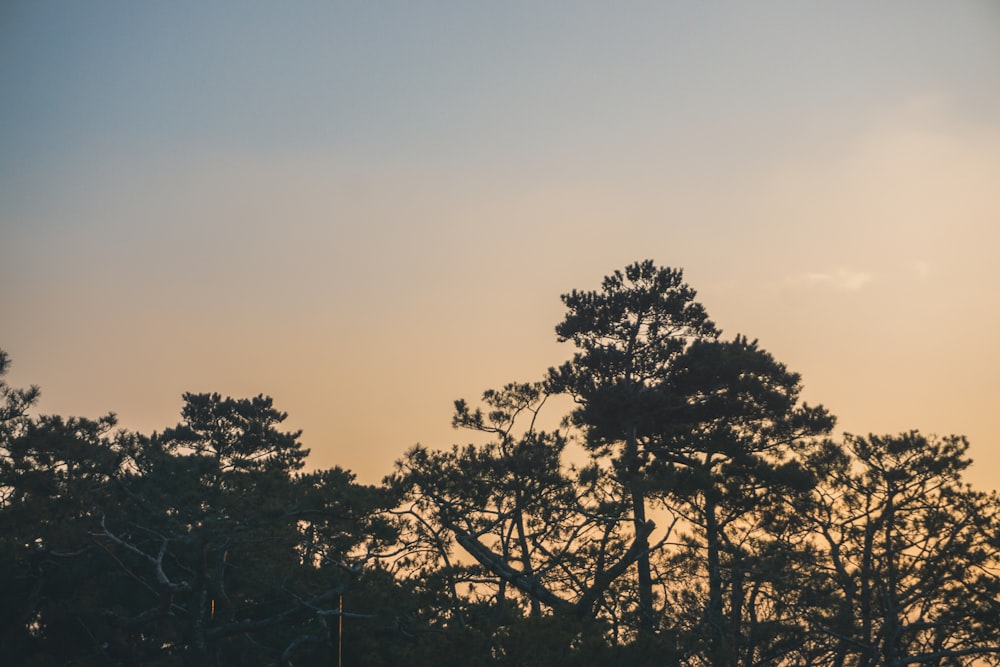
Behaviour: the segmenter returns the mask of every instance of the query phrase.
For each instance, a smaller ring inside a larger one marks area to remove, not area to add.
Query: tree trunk
[[[711,491],[706,490],[705,520],[709,590],[709,597],[705,613],[704,623],[708,632],[709,640],[710,659],[713,665],[720,667],[733,664],[727,648],[725,622],[723,612],[722,578],[719,537],[715,503],[711,496]]]
[[[637,536],[646,527],[645,496],[638,482],[639,471],[638,450],[635,426],[629,432],[625,450],[629,480],[628,485],[631,497],[635,529]],[[638,585],[639,611],[639,634],[644,635],[651,635],[655,630],[652,587],[651,565],[648,552],[643,551],[636,561]]]

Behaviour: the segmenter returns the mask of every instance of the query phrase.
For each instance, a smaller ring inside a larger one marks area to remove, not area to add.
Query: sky
[[[639,259],[679,268],[726,337],[745,333],[802,377],[805,401],[824,404],[838,419],[837,432],[965,434],[972,442],[969,482],[996,489],[1000,452],[1000,7],[990,0],[629,2],[62,2],[13,0],[0,6],[0,345],[11,357],[10,385],[42,387],[38,412],[95,417],[115,411],[123,427],[149,432],[177,424],[185,391],[272,397],[311,452],[311,467],[344,466],[374,484],[412,444],[443,448],[470,438],[450,428],[453,401],[511,381],[535,381],[573,354],[553,333],[564,312],[559,296],[574,289],[597,289],[603,276]]]

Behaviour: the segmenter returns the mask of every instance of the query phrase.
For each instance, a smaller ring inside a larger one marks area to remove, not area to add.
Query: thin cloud
[[[918,278],[925,279],[930,275],[932,268],[929,262],[922,260],[918,260],[911,263],[912,269]]]
[[[815,286],[820,287],[825,287],[838,290],[856,292],[863,288],[873,280],[873,275],[868,272],[843,268],[839,268],[829,272],[817,272],[802,274],[794,281],[801,285],[809,287]]]

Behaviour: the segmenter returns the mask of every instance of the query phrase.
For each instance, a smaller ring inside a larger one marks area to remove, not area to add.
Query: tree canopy
[[[114,414],[88,418],[34,414],[39,388],[11,388],[4,379],[11,358],[0,350],[0,591],[0,640],[6,665],[664,665],[799,666],[1000,665],[1000,498],[966,484],[967,440],[917,433],[831,437],[835,421],[826,409],[801,402],[802,379],[746,335],[724,338],[678,270],[643,261],[609,274],[598,289],[568,292],[557,338],[575,348],[566,363],[484,392],[478,401],[455,400],[453,425],[468,442],[439,447],[413,445],[379,484],[362,484],[344,468],[310,469],[300,432],[282,430],[286,415],[266,396],[239,398],[185,393],[179,423],[146,435],[120,428]],[[567,415],[548,415],[560,394],[573,400]]]

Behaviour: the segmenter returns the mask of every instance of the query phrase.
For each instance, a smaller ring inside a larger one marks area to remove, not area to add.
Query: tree
[[[786,599],[800,555],[769,534],[784,527],[787,497],[807,492],[817,482],[799,459],[816,437],[829,432],[835,422],[825,409],[800,403],[801,379],[754,342],[738,335],[732,341],[696,340],[674,359],[669,377],[657,387],[640,431],[650,456],[648,470],[664,482],[668,504],[690,529],[678,558],[686,562],[687,584],[674,589],[676,612],[680,618],[689,617],[687,625],[693,652],[707,664],[751,665],[774,661],[795,648],[804,629]],[[707,587],[692,586],[704,577]]]
[[[946,665],[1000,664],[1000,644],[995,633],[1000,612],[1000,504],[996,495],[974,491],[962,482],[962,473],[970,464],[967,441],[961,437],[933,438],[914,431],[894,436],[846,436],[844,446],[829,442],[812,456],[812,464],[823,473],[826,482],[814,489],[812,502],[799,510],[810,522],[822,552],[825,577],[814,578],[815,596],[827,602],[816,608],[813,623],[816,633],[825,639],[828,664],[861,666],[925,664]]]
[[[0,578],[7,596],[0,622],[6,658],[18,664],[144,665],[287,664],[294,658],[329,659],[338,639],[336,619],[363,617],[349,650],[360,650],[369,635],[395,625],[396,608],[387,617],[378,605],[405,598],[377,560],[397,535],[383,511],[396,502],[385,490],[356,484],[352,474],[338,469],[299,474],[304,454],[296,434],[278,430],[286,415],[273,409],[270,398],[224,399],[217,395],[185,395],[184,423],[149,438],[116,430],[113,415],[97,420],[25,415],[24,394],[10,391],[0,451],[3,496],[0,508]],[[340,611],[345,596],[351,611]]]
[[[3,378],[8,372],[11,360],[7,352],[0,349],[0,402],[0,435],[5,443],[15,436],[19,427],[23,426],[27,418],[29,409],[37,400],[40,394],[38,387],[34,386],[28,389],[16,389],[9,386]]]
[[[579,350],[563,367],[549,370],[551,385],[572,395],[578,406],[572,416],[573,423],[585,430],[587,447],[596,454],[610,456],[617,479],[629,496],[635,536],[650,534],[647,517],[647,495],[650,490],[647,468],[650,457],[649,443],[639,432],[656,399],[656,389],[669,379],[674,361],[693,340],[713,340],[720,334],[702,306],[694,300],[697,293],[685,283],[680,269],[658,268],[650,260],[635,263],[604,278],[600,291],[573,291],[561,297],[568,310],[564,320],[555,328],[560,341],[572,341]],[[636,562],[640,630],[649,634],[655,627],[652,577],[648,544]]]
[[[395,534],[373,515],[393,503],[386,495],[354,483],[353,474],[337,469],[299,475],[306,453],[298,441],[299,433],[278,430],[287,415],[274,409],[271,398],[232,399],[213,394],[184,394],[183,423],[145,440],[120,488],[131,503],[117,515],[103,517],[95,537],[130,578],[142,582],[151,594],[145,603],[131,610],[126,624],[137,629],[132,638],[146,653],[179,655],[189,664],[213,664],[218,660],[251,665],[264,660],[285,660],[304,647],[332,647],[336,640],[329,621],[340,616],[341,597],[358,586],[365,563]],[[155,646],[144,637],[155,637]]]
[[[104,619],[94,610],[114,608],[123,589],[98,585],[97,580],[104,569],[104,560],[88,531],[97,523],[100,510],[115,494],[114,481],[121,468],[123,447],[131,440],[125,435],[112,433],[115,421],[111,415],[98,420],[44,416],[36,420],[25,417],[15,433],[0,444],[3,473],[3,501],[0,507],[0,578],[6,602],[0,614],[0,633],[6,658],[18,664],[61,664],[73,658],[89,658],[97,663],[92,632]]]
[[[304,472],[307,451],[268,396],[234,400],[215,394],[185,394],[179,425],[148,436],[119,429],[113,413],[97,419],[30,414],[38,389],[15,390],[2,381],[10,358],[0,350],[0,591],[0,640],[7,662],[26,665],[272,665],[317,664],[414,665],[630,665],[823,666],[1000,665],[996,629],[1000,606],[1000,496],[973,491],[961,478],[970,463],[964,437],[926,437],[916,433],[827,440],[835,419],[822,407],[801,402],[801,378],[744,335],[723,340],[679,272],[642,261],[606,277],[600,290],[563,295],[567,313],[556,334],[578,347],[572,359],[537,383],[514,383],[484,393],[478,405],[456,400],[452,423],[473,441],[441,450],[413,446],[381,486],[363,485],[341,467]],[[555,431],[542,429],[555,392],[571,397],[576,405]]]
[[[646,547],[647,531],[630,537],[627,522],[621,518],[624,500],[612,476],[595,465],[579,470],[562,462],[566,439],[560,434],[535,430],[534,422],[547,397],[542,384],[514,384],[484,393],[484,408],[472,408],[463,400],[457,401],[453,425],[491,436],[491,441],[438,452],[415,446],[399,463],[391,483],[406,490],[403,511],[422,538],[413,542],[437,554],[443,566],[438,571],[447,584],[455,623],[476,626],[509,658],[527,660],[542,649],[528,650],[523,642],[529,635],[566,649],[574,642],[604,642],[604,632],[596,620],[617,624],[619,611],[609,592]],[[461,566],[451,551],[457,545],[476,562],[476,567]],[[462,602],[459,587],[469,583],[471,600]],[[570,633],[560,639],[552,635],[557,630]],[[537,635],[528,628],[548,628]],[[520,650],[512,648],[516,637]]]

